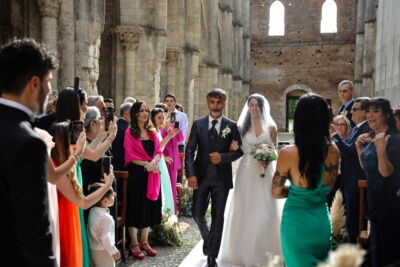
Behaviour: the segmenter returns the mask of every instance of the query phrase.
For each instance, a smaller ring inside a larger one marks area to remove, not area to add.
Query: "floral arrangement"
[[[166,210],[168,211],[162,215],[162,219],[161,224],[151,227],[151,232],[149,233],[149,237],[152,243],[159,245],[167,245],[176,247],[183,245],[183,241],[181,228],[176,215],[171,215],[170,210]]]
[[[335,248],[339,246],[340,244],[347,243],[349,240],[348,234],[345,225],[346,218],[344,214],[343,198],[342,194],[340,190],[337,190],[335,194],[334,200],[331,207],[330,211],[330,215],[332,223],[332,231],[333,247]]]
[[[358,246],[350,244],[341,244],[336,250],[329,253],[329,257],[327,262],[318,264],[317,267],[357,267],[362,265],[364,259],[365,251],[359,248]]]
[[[250,152],[250,153],[253,157],[255,159],[260,162],[271,162],[277,159],[277,155],[276,152],[275,147],[269,144],[264,143],[260,143],[253,146]],[[262,171],[260,175],[260,177],[265,177],[265,169],[266,168],[262,167]]]
[[[182,188],[182,194],[180,200],[180,215],[187,217],[192,217],[193,198],[193,190],[191,189],[187,186],[186,186]]]

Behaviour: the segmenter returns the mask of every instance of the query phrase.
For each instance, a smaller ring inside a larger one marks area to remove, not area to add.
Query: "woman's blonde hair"
[[[350,120],[344,115],[336,115],[338,116],[334,117],[333,122],[335,123],[340,120],[344,120],[346,124],[347,128],[347,134],[349,134],[352,128],[351,125]]]
[[[70,126],[70,122],[61,122],[53,125],[50,129],[50,133],[54,139],[55,145],[51,152],[51,158],[59,165],[63,164],[68,159],[71,154],[70,143],[70,132],[69,130]],[[82,188],[79,184],[77,178],[76,169],[74,166],[67,175],[71,182],[76,194],[79,198],[83,198]]]

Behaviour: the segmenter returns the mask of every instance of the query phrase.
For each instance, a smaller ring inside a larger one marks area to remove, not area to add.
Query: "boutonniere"
[[[228,125],[227,127],[226,125],[225,129],[222,130],[222,137],[224,138],[231,133],[231,130]]]
[[[349,111],[346,110],[342,111],[340,115],[347,116],[348,112]]]

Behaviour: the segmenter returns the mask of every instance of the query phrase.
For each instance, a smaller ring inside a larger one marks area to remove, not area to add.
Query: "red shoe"
[[[151,248],[148,243],[144,243],[140,245],[140,248],[146,252],[147,256],[152,256],[152,257],[156,256],[158,252],[154,249]],[[146,246],[147,248],[147,249],[145,248]]]
[[[136,245],[129,245],[129,249],[131,253],[133,258],[141,260],[143,260],[145,256],[143,252],[141,250],[137,251],[134,250],[135,247],[139,247],[140,249],[139,244],[134,244]]]

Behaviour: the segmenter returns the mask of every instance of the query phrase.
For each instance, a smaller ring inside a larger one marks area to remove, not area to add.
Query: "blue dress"
[[[328,214],[328,210],[326,201],[326,197],[329,190],[329,185],[322,186],[322,176],[324,172],[323,166],[322,169],[320,181],[315,189],[303,188],[297,187],[292,184],[289,188],[289,194],[284,206],[281,225],[281,241],[285,263],[287,267],[312,267],[321,262],[325,261],[331,248],[331,222]]]
[[[391,136],[386,147],[386,153],[394,169],[393,173],[388,177],[383,177],[380,173],[378,167],[378,159],[375,144],[372,142],[366,144],[361,154],[361,159],[364,170],[366,174],[368,184],[367,189],[367,205],[368,209],[367,216],[371,223],[370,236],[369,235],[372,266],[382,266],[392,264],[391,266],[400,266],[400,196],[400,139],[393,130],[389,130],[385,133]]]

